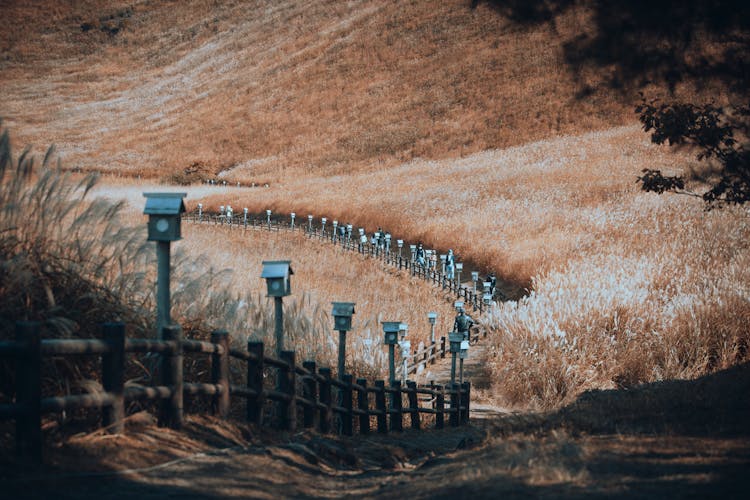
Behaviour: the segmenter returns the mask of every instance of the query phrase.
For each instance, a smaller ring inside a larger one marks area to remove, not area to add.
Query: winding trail
[[[152,191],[164,191],[187,192],[190,199],[198,199],[208,195],[227,194],[248,189],[231,186],[204,185],[192,186],[168,186],[144,183],[139,185],[127,184],[106,184],[105,180],[93,190],[94,196],[100,196],[115,200],[125,200],[130,210],[140,212],[144,203],[143,192]],[[488,341],[480,336],[478,342],[472,343],[468,359],[464,360],[464,379],[472,382],[472,388],[481,390],[488,389],[490,385],[489,374],[486,368],[485,361],[487,357]],[[445,358],[438,358],[435,363],[422,368],[414,377],[419,383],[428,383],[432,381],[438,384],[445,385],[450,382],[451,366],[451,355],[447,353]],[[419,280],[415,286],[424,287],[433,287],[438,286],[429,281]],[[489,413],[500,414],[504,411],[499,408],[492,409],[489,405],[485,409]],[[468,266],[464,271],[463,278],[471,276],[472,269]],[[452,303],[456,298],[451,294],[446,292],[445,299]],[[462,280],[464,285],[471,286],[473,282]],[[456,378],[459,376],[459,363],[457,359]],[[319,239],[320,244],[327,244],[329,240]],[[474,400],[477,393],[473,390],[472,395]],[[498,288],[502,289],[503,284],[498,282]],[[479,403],[472,400],[472,407]],[[265,234],[262,230],[256,234]]]

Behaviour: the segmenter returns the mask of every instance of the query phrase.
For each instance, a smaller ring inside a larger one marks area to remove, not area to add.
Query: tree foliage
[[[660,170],[644,169],[639,181],[643,190],[659,193],[674,192],[701,196],[709,209],[731,204],[743,204],[750,201],[750,143],[748,139],[750,130],[750,106],[718,107],[712,104],[699,106],[694,104],[677,102],[663,103],[656,100],[647,101],[643,99],[636,109],[645,131],[651,133],[651,139],[653,143],[692,147],[697,150],[697,159],[711,164],[717,168],[714,175],[707,179],[708,189],[701,194],[685,190],[685,178],[681,176],[664,176]]]

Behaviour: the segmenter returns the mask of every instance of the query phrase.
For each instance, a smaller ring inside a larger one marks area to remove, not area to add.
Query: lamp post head
[[[448,336],[450,344],[450,352],[458,354],[461,348],[461,344],[464,340],[463,334],[459,332],[449,332]]]
[[[267,282],[267,292],[269,297],[281,297],[291,295],[290,282],[290,276],[294,274],[290,264],[291,261],[263,261],[263,268],[261,278],[265,278]]]
[[[399,326],[399,332],[401,340],[405,339],[408,333],[408,324],[404,323],[400,323]]]
[[[387,345],[396,345],[398,342],[398,336],[400,328],[401,323],[398,321],[388,321],[386,322],[382,322],[384,334],[384,343]]]
[[[355,303],[347,302],[333,302],[332,314],[334,317],[334,326],[337,331],[350,331],[352,324],[352,316],[355,312]]]
[[[430,323],[430,324],[434,325],[436,322],[437,317],[437,313],[433,312],[429,312],[427,316]]]
[[[467,359],[469,350],[470,342],[467,340],[462,340],[459,345],[459,358],[462,359]]]
[[[181,214],[185,212],[185,206],[182,199],[186,196],[186,193],[142,193],[146,200],[145,208],[143,213],[149,215],[148,228],[148,241],[176,241],[181,239]]]

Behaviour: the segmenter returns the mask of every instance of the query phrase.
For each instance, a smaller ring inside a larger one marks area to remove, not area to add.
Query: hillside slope
[[[207,0],[113,1],[90,0],[83,2],[2,2],[6,28],[0,31],[0,112],[20,145],[56,143],[67,167],[117,171],[153,177],[186,170],[209,175],[235,166],[234,176],[249,181],[274,182],[302,170],[325,176],[351,170],[371,170],[417,158],[435,159],[457,157],[487,149],[501,148],[558,135],[574,134],[634,122],[635,92],[608,88],[611,71],[570,66],[565,52],[571,41],[595,30],[593,9],[584,5],[562,11],[549,22],[523,24],[484,1],[471,10],[469,0],[351,1],[212,2]],[[690,94],[686,86],[676,88],[677,93]]]

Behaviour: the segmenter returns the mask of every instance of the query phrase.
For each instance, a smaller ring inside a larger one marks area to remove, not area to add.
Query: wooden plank
[[[315,378],[311,376],[304,378],[302,384],[304,398],[314,402],[318,401],[317,384]],[[303,411],[303,424],[305,428],[313,428],[319,426],[319,412],[315,410],[315,408],[306,406]],[[313,361],[305,361],[302,366],[312,374],[316,374],[316,363]]]
[[[410,412],[411,428],[418,430],[420,429],[420,424],[419,405],[418,398],[416,390],[416,381],[407,381],[409,406]]]
[[[402,397],[401,388],[401,381],[397,380],[393,380],[391,383],[392,392],[391,390],[391,430],[396,431],[402,431],[403,429]]]
[[[163,385],[171,388],[171,396],[162,402],[160,412],[159,425],[178,430],[182,427],[184,418],[183,409],[183,357],[181,349],[182,330],[179,325],[174,324],[166,326],[162,329],[162,338],[173,345],[173,353],[162,353],[161,373]]]
[[[263,424],[263,408],[265,399],[263,390],[264,350],[264,346],[262,342],[258,342],[248,341],[247,348],[250,358],[247,362],[247,388],[255,392],[255,397],[247,397],[246,410],[246,420],[259,426]]]
[[[330,432],[332,428],[332,422],[333,416],[331,392],[331,372],[330,368],[325,367],[319,369],[319,373],[323,376],[324,380],[319,383],[320,402],[324,405],[320,415],[320,431],[324,433]]]
[[[223,330],[216,330],[211,333],[211,344],[221,348],[215,350],[211,356],[211,383],[223,388],[222,392],[215,394],[212,398],[212,413],[222,418],[226,418],[229,414],[230,406],[229,375],[229,335],[227,331]]]
[[[124,399],[125,332],[125,323],[117,323],[106,323],[102,326],[104,341],[109,344],[109,352],[102,356],[102,383],[104,391],[112,396],[112,404],[105,407],[102,416],[102,423],[110,433],[118,434],[124,432],[124,418],[125,414]]]
[[[367,389],[367,379],[359,378],[356,383],[363,389],[358,390],[358,404],[357,402],[358,409],[362,410],[365,414],[360,415],[359,422],[359,428],[360,434],[369,434],[370,430],[369,400]]]
[[[292,432],[296,431],[297,419],[296,404],[295,400],[296,392],[295,351],[281,351],[280,355],[282,361],[286,363],[286,368],[279,368],[279,391],[288,395],[289,401],[279,401],[277,407],[279,410],[280,424],[281,428]]]

